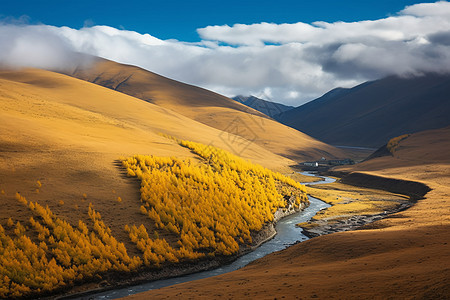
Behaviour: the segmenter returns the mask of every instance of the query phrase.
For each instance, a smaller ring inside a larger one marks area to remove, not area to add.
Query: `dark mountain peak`
[[[377,80],[363,83],[350,89],[337,88],[306,104],[276,116],[276,119],[285,124],[308,134],[318,139],[333,145],[373,147],[380,147],[393,137],[408,133],[412,133],[424,130],[441,128],[450,125],[450,75],[440,74],[428,74],[423,76],[407,77],[391,76]]]
[[[319,98],[325,99],[342,96],[343,95],[347,93],[351,89],[347,88],[338,87],[336,88],[335,88],[326,93],[322,96]]]
[[[285,105],[283,104],[261,99],[252,95],[248,96],[238,95],[239,96],[232,97],[232,99],[243,104],[248,106],[263,113],[272,118],[279,114],[294,108],[295,107]]]
[[[250,97],[248,96],[238,95],[234,97],[231,98],[234,100],[238,102],[243,103]]]

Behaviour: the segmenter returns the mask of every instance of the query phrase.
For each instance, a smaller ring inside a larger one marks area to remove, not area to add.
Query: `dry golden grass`
[[[115,63],[111,61],[98,59],[95,64],[83,68],[79,68],[69,75],[115,89],[124,93],[150,102],[171,110],[207,125],[225,132],[220,136],[228,143],[234,143],[233,135],[238,135],[274,153],[300,161],[318,159],[323,156],[328,158],[347,156],[343,151],[312,138],[296,130],[281,124],[255,110],[233,100],[207,90],[175,81],[137,67]],[[231,132],[233,136],[228,136]]]
[[[306,229],[310,229],[320,226],[318,223],[310,221],[306,221],[308,222],[303,222],[296,224],[296,226],[301,227]]]
[[[373,215],[382,213],[389,210],[395,209],[400,203],[393,201],[371,201],[358,201],[342,204],[337,204],[327,209],[316,214],[315,219],[325,219],[329,221],[340,219],[345,219],[351,216],[364,215]]]

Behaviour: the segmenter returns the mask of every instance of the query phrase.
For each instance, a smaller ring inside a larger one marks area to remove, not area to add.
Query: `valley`
[[[138,68],[98,58],[93,65],[81,67],[64,74],[38,69],[6,70],[0,71],[0,184],[1,298],[74,296],[217,268],[233,271],[216,277],[205,278],[219,273],[211,271],[201,280],[170,286],[166,282],[154,290],[130,296],[134,298],[171,298],[181,294],[187,298],[256,297],[275,295],[329,298],[338,290],[344,295],[385,297],[398,289],[408,297],[442,297],[449,292],[442,278],[448,275],[446,232],[448,225],[449,127],[401,135],[389,140],[371,155],[367,147],[347,146],[333,147],[292,128],[288,127],[253,109],[209,91],[177,82]],[[325,176],[335,176],[339,182],[304,187],[299,182],[309,181],[297,168],[306,162],[327,165]],[[275,235],[277,223],[295,234]],[[248,265],[248,256],[268,255]],[[309,211],[306,193],[312,196],[314,204]],[[391,280],[386,289],[380,288],[387,276]],[[289,244],[302,241],[285,249],[278,238]],[[412,277],[415,289],[405,289]],[[296,223],[288,215],[303,216]],[[316,285],[322,281],[328,282],[326,287]],[[361,276],[375,281],[360,281]],[[397,274],[413,274],[408,278]]]
[[[180,294],[187,298],[193,297],[202,299],[229,297],[234,298],[243,295],[248,298],[264,298],[268,295],[281,294],[288,298],[332,298],[337,293],[358,298],[374,297],[379,298],[393,297],[445,299],[450,292],[446,279],[450,275],[448,265],[449,258],[448,229],[450,225],[449,206],[449,158],[445,150],[449,147],[449,128],[417,133],[400,142],[393,156],[389,155],[372,159],[354,166],[344,166],[337,169],[342,174],[353,174],[352,184],[363,186],[375,185],[379,188],[419,196],[417,202],[409,208],[363,227],[358,230],[335,233],[314,238],[265,257],[235,272],[193,282],[182,284],[128,297],[133,300],[151,296],[156,299],[167,299]],[[421,187],[429,187],[430,191]]]
[[[450,0],[418,1],[203,1],[51,1],[19,0],[0,4],[0,299],[181,299],[238,299],[336,299],[443,300],[450,297]]]
[[[307,204],[304,188],[295,181],[278,173],[250,163],[248,159],[284,173],[292,173],[289,167],[294,162],[230,132],[223,139],[223,132],[170,110],[103,87],[50,71],[28,69],[19,71],[5,70],[0,73],[2,123],[0,134],[1,145],[0,190],[3,255],[2,262],[2,297],[13,297],[75,293],[119,284],[118,274],[129,273],[123,280],[127,283],[165,277],[168,271],[175,275],[211,268],[232,260],[274,235],[273,220],[305,208]],[[196,199],[224,201],[222,207],[216,206],[216,202],[193,207],[191,203],[172,203],[176,198],[180,201],[192,201],[193,192],[198,192]],[[153,176],[144,179],[153,186],[145,192],[132,177],[144,175],[144,170],[150,170]],[[205,207],[213,207],[207,219],[192,219],[205,215]],[[155,192],[155,186],[160,186],[159,194],[144,198],[144,193]],[[338,152],[331,147],[307,137],[314,144]],[[163,170],[170,166],[169,173],[154,173],[159,168]],[[27,270],[28,275],[16,275],[17,270]],[[229,215],[232,205],[237,205],[234,216]],[[254,187],[255,194],[247,194],[249,187]],[[244,205],[239,199],[253,200]],[[189,142],[185,139],[199,141],[205,144]],[[162,203],[151,202],[162,197]],[[174,207],[185,207],[177,213]],[[295,131],[278,124],[289,132]],[[233,193],[235,201],[229,202]],[[173,181],[174,186],[165,186]],[[6,261],[15,261],[13,266]],[[55,267],[45,269],[48,264]]]

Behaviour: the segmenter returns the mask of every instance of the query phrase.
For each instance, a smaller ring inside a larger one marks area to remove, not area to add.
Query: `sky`
[[[252,94],[266,99],[297,106],[315,98],[336,87],[351,87],[365,81],[381,78],[389,75],[414,76],[430,72],[450,73],[450,2],[426,2],[401,0],[357,1],[173,1],[112,1],[15,0],[1,1],[0,8],[0,64],[18,67],[37,67],[55,70],[71,67],[78,62],[74,52],[82,52],[138,66],[171,78],[210,89],[228,96]]]
[[[420,3],[422,1],[402,0],[354,1],[344,0],[338,1],[328,0],[316,1],[312,0],[276,1],[255,0],[245,1],[230,0],[226,1],[206,0],[181,1],[177,0],[154,1],[120,0],[79,0],[75,1],[47,0],[22,0],[2,1],[0,8],[0,16],[18,19],[24,16],[32,23],[36,24],[40,23],[57,26],[66,26],[78,29],[85,26],[106,25],[116,28],[139,32],[140,34],[148,33],[160,39],[176,39],[182,41],[194,42],[200,40],[196,30],[210,25],[217,25],[250,24],[264,22],[281,24],[286,23],[325,21],[327,22],[344,21],[348,22],[364,20],[374,20],[396,13],[408,5]]]

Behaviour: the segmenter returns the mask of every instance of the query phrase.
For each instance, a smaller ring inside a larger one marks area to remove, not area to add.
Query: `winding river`
[[[215,269],[173,278],[154,281],[129,287],[112,290],[90,295],[79,299],[114,299],[150,290],[157,289],[185,282],[201,279],[226,273],[236,270],[245,266],[249,263],[266,255],[276,251],[282,250],[295,243],[304,241],[309,238],[302,233],[302,229],[294,226],[295,224],[308,221],[320,210],[331,206],[324,202],[313,197],[309,197],[310,205],[302,211],[286,217],[277,222],[276,227],[277,234],[274,238],[266,242],[253,251],[240,257],[232,263]],[[325,180],[311,183],[302,183],[309,185],[328,183],[336,181],[332,178],[320,176]],[[302,175],[313,176],[317,176],[307,172],[303,172]]]

